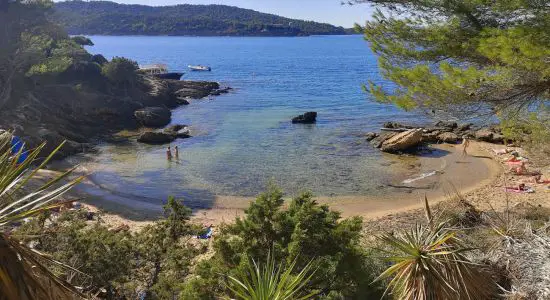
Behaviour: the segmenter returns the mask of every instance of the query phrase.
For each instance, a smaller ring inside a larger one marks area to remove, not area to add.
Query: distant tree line
[[[104,1],[68,1],[55,4],[55,9],[50,15],[51,19],[65,27],[70,34],[136,35],[165,35],[228,36],[295,36],[348,34],[349,30],[331,25],[309,21],[291,19],[241,8],[221,5],[182,5],[158,7],[154,7],[139,5],[127,5]]]

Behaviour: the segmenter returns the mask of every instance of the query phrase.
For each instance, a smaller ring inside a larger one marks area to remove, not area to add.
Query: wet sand
[[[462,157],[462,145],[453,145],[447,144],[433,145],[433,153],[419,157],[403,157],[404,161],[408,160],[417,167],[410,170],[403,169],[403,173],[391,186],[384,189],[388,193],[378,196],[322,196],[316,197],[317,201],[341,212],[343,217],[360,216],[366,219],[374,219],[389,215],[416,209],[422,206],[424,196],[428,197],[431,203],[436,203],[446,199],[446,193],[452,193],[455,189],[464,194],[488,185],[501,173],[502,167],[483,149],[487,147],[482,143],[472,142],[468,150],[469,156]],[[131,197],[123,191],[114,191],[106,190],[88,180],[73,191],[70,197],[77,198],[92,210],[101,209],[104,213],[103,219],[110,225],[128,224],[135,229],[151,222],[162,215],[162,206]],[[216,196],[213,205],[207,209],[196,209],[193,218],[196,222],[207,224],[217,224],[231,222],[238,216],[242,216],[253,198],[249,197],[221,196]]]

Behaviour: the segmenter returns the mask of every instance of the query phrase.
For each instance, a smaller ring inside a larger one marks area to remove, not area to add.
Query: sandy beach
[[[468,156],[464,157],[462,153],[462,145],[442,144],[431,146],[440,153],[445,155],[430,155],[419,157],[419,167],[415,171],[415,175],[409,176],[393,188],[390,193],[379,196],[340,196],[330,197],[322,196],[316,197],[319,203],[326,204],[332,208],[341,212],[343,217],[360,216],[367,220],[374,220],[393,216],[417,210],[422,207],[425,195],[434,204],[446,199],[446,195],[456,190],[463,194],[475,194],[480,191],[491,190],[504,173],[503,167],[488,150],[499,146],[478,142],[472,142],[468,150]],[[101,189],[92,182],[88,180],[65,197],[79,200],[91,211],[102,211],[103,220],[108,224],[114,226],[125,224],[136,230],[158,218],[162,213],[162,206],[133,199],[131,207],[127,205],[128,201],[125,194]],[[231,222],[238,216],[243,215],[246,208],[253,199],[248,197],[218,196],[211,208],[194,210],[193,221],[204,224],[217,224]],[[45,171],[41,173],[46,177],[53,176],[54,172],[50,171]]]

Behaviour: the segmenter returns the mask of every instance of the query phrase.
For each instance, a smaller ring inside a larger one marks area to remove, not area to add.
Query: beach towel
[[[518,188],[506,187],[505,190],[506,192],[523,193],[534,193],[535,191],[531,188],[526,188],[522,190]]]

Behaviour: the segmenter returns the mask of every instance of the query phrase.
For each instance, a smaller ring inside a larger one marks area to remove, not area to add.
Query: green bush
[[[75,36],[70,39],[79,45],[84,46],[93,46],[94,44],[90,39],[84,36]]]
[[[107,77],[111,82],[118,84],[128,84],[133,85],[137,80],[137,74],[138,66],[137,62],[126,58],[120,57],[114,57],[111,61],[107,63],[102,66],[102,71],[103,75]]]
[[[309,262],[314,261],[315,274],[305,287],[305,291],[317,291],[323,299],[343,297],[347,299],[368,299],[380,297],[381,291],[378,286],[371,286],[375,272],[375,267],[368,254],[359,244],[362,220],[358,217],[341,220],[339,212],[329,210],[328,206],[317,204],[311,193],[305,193],[293,199],[287,211],[282,209],[284,201],[282,192],[277,187],[270,187],[268,191],[258,196],[246,211],[245,218],[238,218],[234,224],[223,226],[214,243],[215,254],[213,258],[198,265],[196,273],[197,277],[187,284],[192,285],[196,299],[210,299],[229,293],[224,289],[225,281],[219,274],[237,274],[247,268],[249,259],[253,258],[261,263],[265,263],[270,250],[277,261],[286,262],[287,266],[296,260],[296,271],[305,268]]]

